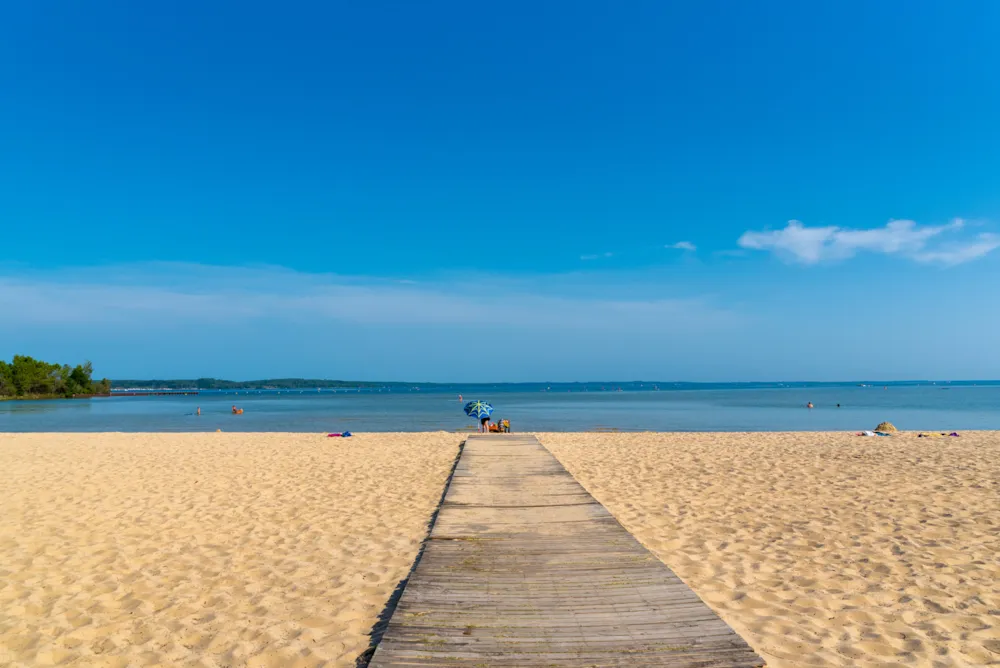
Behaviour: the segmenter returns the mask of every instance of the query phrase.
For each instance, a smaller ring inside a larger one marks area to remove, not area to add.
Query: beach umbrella
[[[464,407],[465,413],[471,417],[478,420],[484,417],[490,417],[494,409],[489,403],[482,401],[470,401]]]

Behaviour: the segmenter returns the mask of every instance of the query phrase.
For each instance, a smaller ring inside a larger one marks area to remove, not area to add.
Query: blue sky
[[[98,1],[13,4],[0,25],[0,358],[20,353],[67,361],[88,358],[108,377],[283,376],[460,381],[631,379],[730,380],[1000,378],[1000,46],[1000,5],[993,3],[880,2],[416,3],[126,3]]]

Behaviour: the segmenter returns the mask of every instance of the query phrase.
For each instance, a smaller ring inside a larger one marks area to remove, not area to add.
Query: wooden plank
[[[765,665],[752,649],[668,568],[640,544],[596,501],[534,437],[511,435],[471,436],[465,445],[422,556],[410,578],[371,661],[370,668],[409,666],[650,666],[718,668],[751,668]]]

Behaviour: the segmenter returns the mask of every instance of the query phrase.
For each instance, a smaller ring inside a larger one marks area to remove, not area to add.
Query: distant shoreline
[[[32,394],[16,396],[0,396],[0,402],[5,401],[23,401],[44,400],[73,399],[82,399],[101,398],[112,397],[111,393],[105,394],[77,394],[69,396],[62,394]]]
[[[210,378],[165,380],[157,379],[142,380],[128,379],[111,381],[112,393],[122,392],[240,390],[274,391],[295,390],[382,390],[461,392],[493,391],[646,391],[771,389],[863,387],[916,387],[931,386],[954,387],[1000,386],[1000,380],[901,380],[891,381],[869,380],[835,381],[715,382],[651,381],[515,382],[485,383],[434,383],[391,381],[386,382],[291,378],[237,381]]]

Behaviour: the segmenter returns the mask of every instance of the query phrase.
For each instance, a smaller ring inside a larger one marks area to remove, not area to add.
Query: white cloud
[[[853,254],[857,249],[888,254],[899,253],[911,254],[920,251],[930,239],[946,231],[961,229],[965,223],[960,219],[956,219],[947,225],[919,227],[913,220],[891,220],[885,227],[865,230],[838,229],[834,239],[834,244],[842,254]]]
[[[673,244],[669,244],[665,246],[666,248],[687,251],[696,251],[696,247],[693,243],[686,241],[680,241]]]
[[[802,262],[809,263],[817,262],[821,259],[825,248],[836,232],[838,228],[832,227],[806,228],[798,220],[791,220],[783,230],[760,232],[749,231],[744,233],[737,242],[743,248],[762,250],[773,250],[784,254],[788,254]]]
[[[959,264],[982,257],[1000,247],[1000,235],[984,233],[978,236],[976,241],[968,244],[954,246],[944,249],[915,253],[913,258],[919,262],[938,263],[949,265]]]
[[[973,242],[957,243],[944,248],[928,248],[928,243],[943,233],[961,230],[964,226],[963,219],[955,219],[948,224],[937,226],[920,226],[912,220],[892,220],[883,227],[868,229],[851,229],[834,226],[808,227],[793,219],[781,230],[745,232],[737,242],[742,248],[771,251],[791,260],[805,264],[847,259],[862,251],[907,257],[917,261],[953,265],[981,257],[1000,246],[995,235],[982,234]]]
[[[602,258],[610,258],[615,254],[612,252],[605,252],[601,254],[591,254],[581,255],[580,259],[584,261],[590,261]]]

